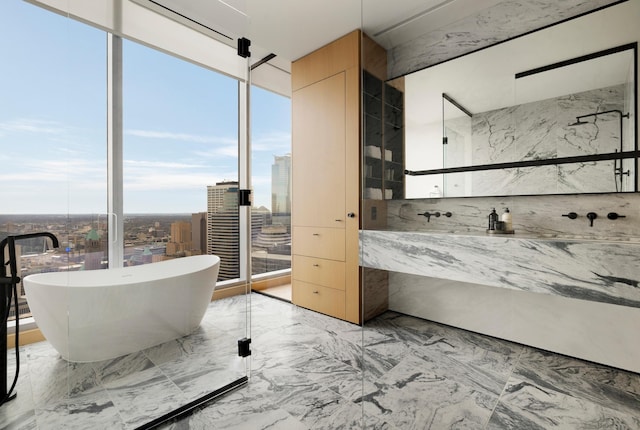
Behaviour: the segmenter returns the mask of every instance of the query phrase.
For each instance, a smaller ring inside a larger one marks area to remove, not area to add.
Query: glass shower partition
[[[3,189],[2,200],[21,204],[1,214],[2,234],[49,231],[57,237],[60,247],[52,251],[41,239],[21,243],[22,275],[48,271],[40,281],[42,297],[32,288],[34,322],[25,321],[22,339],[30,343],[21,347],[18,397],[1,407],[0,426],[107,428],[151,428],[188,413],[248,381],[248,363],[245,339],[249,337],[249,292],[246,260],[247,220],[238,210],[239,188],[245,187],[239,172],[240,144],[245,145],[247,108],[237,89],[249,82],[248,72],[233,79],[220,73],[202,59],[190,58],[189,47],[211,40],[171,19],[164,19],[162,31],[187,33],[182,53],[152,30],[142,36],[145,47],[126,38],[135,17],[123,15],[115,36],[93,26],[110,27],[114,11],[99,5],[82,23],[70,17],[68,3],[60,6],[57,14],[29,3],[14,0],[3,5],[2,40],[21,40],[13,50],[1,47],[9,60],[1,75],[8,103],[0,102],[0,123],[15,125],[1,135],[2,153],[16,160],[13,185]],[[236,59],[236,47],[225,47],[230,58]],[[145,10],[144,14],[158,18],[153,10]],[[210,268],[219,256],[220,265]]]

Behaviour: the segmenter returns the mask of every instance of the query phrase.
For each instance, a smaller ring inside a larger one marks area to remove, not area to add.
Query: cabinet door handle
[[[355,216],[356,216],[354,212],[350,212],[346,215],[350,218],[355,218]]]
[[[316,236],[320,236],[320,234],[318,233],[314,233],[311,235]]]
[[[319,294],[319,291],[318,290],[314,290],[313,293],[314,294]]]
[[[341,222],[344,220],[340,219],[335,219],[335,222]]]
[[[313,267],[319,267],[320,265],[316,263],[317,264],[313,264]]]

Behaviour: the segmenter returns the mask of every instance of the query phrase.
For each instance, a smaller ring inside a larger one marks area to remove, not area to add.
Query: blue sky
[[[0,51],[3,58],[0,75],[0,198],[3,213],[105,213],[106,206],[106,34],[99,30],[43,10],[19,0],[4,0],[0,6]],[[165,213],[206,211],[206,186],[219,181],[237,179],[237,82],[233,79],[129,41],[124,41],[124,127],[125,213]],[[254,204],[270,207],[270,179],[273,156],[290,153],[290,100],[255,87],[252,93],[252,128]]]

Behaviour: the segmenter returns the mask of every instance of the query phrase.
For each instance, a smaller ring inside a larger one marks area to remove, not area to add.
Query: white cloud
[[[96,180],[106,181],[106,163],[101,163],[90,160],[82,159],[46,160],[31,159],[23,162],[14,172],[5,173],[0,175],[0,181],[10,181],[46,184],[53,182],[57,183],[86,182],[90,182]]]
[[[203,135],[199,135],[184,133],[177,133],[161,131],[131,129],[124,131],[126,135],[141,137],[150,139],[175,140],[199,143],[204,143],[228,145],[232,144],[237,145],[237,139],[228,137]]]
[[[238,141],[236,137],[209,136],[148,130],[132,129],[125,131],[125,134],[140,137],[151,139],[174,140],[215,145],[215,146],[194,152],[194,155],[205,158],[211,158],[228,157],[237,158],[238,154]],[[252,151],[257,152],[267,152],[280,154],[291,153],[291,136],[289,132],[271,132],[252,136]]]
[[[237,177],[237,172],[228,171],[237,166],[216,166],[201,164],[178,162],[152,161],[124,160],[124,184],[125,190],[136,191],[171,190],[206,189],[206,186],[221,181],[222,176]]]
[[[124,185],[125,191],[153,191],[164,190],[168,191],[173,190],[203,190],[203,195],[206,195],[206,186],[214,184],[223,180],[223,175],[217,172],[210,174],[192,172],[184,173],[186,172],[179,173],[164,170],[166,171],[156,171],[138,172],[133,175],[126,175]],[[238,174],[228,173],[226,177],[237,177]]]
[[[271,132],[273,133],[263,134],[253,136],[252,143],[252,151],[263,151],[276,152],[279,154],[291,153],[291,134],[286,132]]]
[[[236,142],[232,145],[221,146],[204,151],[195,151],[194,154],[199,157],[208,158],[214,159],[222,157],[238,158],[238,146]]]
[[[20,118],[1,122],[0,123],[0,131],[5,132],[23,132],[45,134],[62,134],[66,132],[68,128],[57,122],[26,118]]]
[[[129,169],[133,170],[136,169],[140,170],[145,169],[189,169],[206,168],[209,167],[204,165],[198,164],[191,164],[175,162],[156,161],[134,160],[124,160],[125,169]]]

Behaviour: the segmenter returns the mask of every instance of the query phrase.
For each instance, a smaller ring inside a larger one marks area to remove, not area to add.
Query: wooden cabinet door
[[[292,223],[297,226],[307,226],[345,228],[345,182],[346,178],[345,155],[346,131],[346,94],[345,73],[342,72],[297,90],[292,94],[292,154],[294,162],[292,166],[292,184],[293,189],[292,210],[293,216]]]

